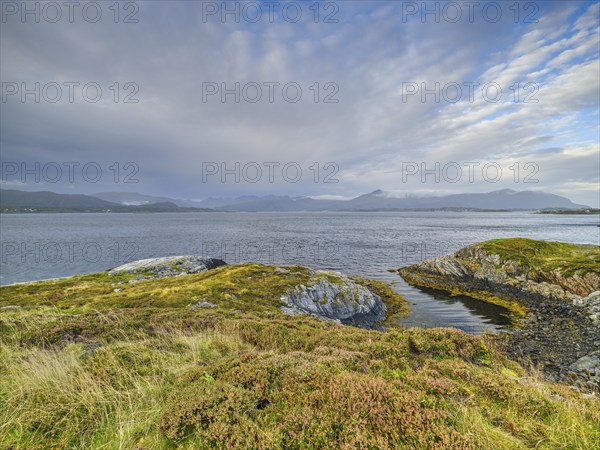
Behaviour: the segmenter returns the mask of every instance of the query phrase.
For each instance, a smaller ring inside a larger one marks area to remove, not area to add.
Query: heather
[[[110,277],[105,274],[0,288],[0,412],[0,447],[19,449],[51,448],[212,449],[327,449],[470,448],[493,449],[548,448],[598,449],[600,440],[600,409],[597,399],[584,397],[565,385],[545,382],[537,371],[508,359],[495,341],[485,336],[473,336],[454,329],[405,329],[388,324],[385,332],[349,327],[304,316],[286,316],[279,311],[279,291],[287,287],[291,273],[280,273],[270,266],[250,265],[216,269],[202,274],[129,283],[127,276]],[[191,308],[205,296],[215,300],[216,307]],[[304,271],[299,268],[290,270],[302,279]]]

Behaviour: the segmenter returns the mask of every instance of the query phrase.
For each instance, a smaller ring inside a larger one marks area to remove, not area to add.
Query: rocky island
[[[485,301],[503,305],[512,311],[516,327],[509,333],[508,348],[510,354],[522,360],[530,360],[545,371],[552,378],[571,383],[579,389],[598,392],[600,384],[600,248],[596,246],[576,245],[558,242],[549,242],[517,238],[493,240],[469,246],[450,255],[434,258],[399,270],[402,277],[411,284],[469,296]]]
[[[595,448],[600,440],[600,405],[597,398],[585,396],[563,384],[549,382],[506,356],[494,340],[453,329],[400,328],[394,319],[407,314],[407,301],[385,284],[335,272],[313,270],[305,267],[252,264],[227,265],[221,260],[184,256],[137,261],[102,273],[0,287],[0,448],[262,449],[341,448],[414,449],[444,449]]]

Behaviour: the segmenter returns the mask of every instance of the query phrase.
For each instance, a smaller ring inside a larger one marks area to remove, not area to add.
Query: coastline
[[[600,299],[600,251],[598,247],[519,239],[507,239],[490,241],[466,247],[451,255],[430,259],[417,264],[399,269],[399,273],[409,284],[437,289],[454,294],[467,295],[482,301],[503,305],[511,310],[514,326],[498,338],[511,357],[541,369],[549,379],[565,382],[585,392],[600,392]]]

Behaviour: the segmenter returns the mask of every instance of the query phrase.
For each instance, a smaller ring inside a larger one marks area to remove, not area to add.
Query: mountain
[[[216,208],[225,208],[232,205],[250,204],[258,201],[260,205],[270,201],[276,201],[280,198],[290,198],[288,197],[279,197],[271,195],[262,197],[252,195],[233,198],[218,198],[210,197],[201,201],[191,200],[177,199],[147,195],[134,192],[103,192],[92,194],[92,196],[106,201],[128,206],[136,206],[156,203],[171,202],[181,207]]]
[[[368,210],[379,209],[469,209],[492,210],[533,210],[553,208],[562,209],[576,209],[585,208],[586,206],[573,203],[569,199],[554,194],[532,191],[522,191],[518,192],[510,189],[504,189],[487,193],[457,194],[445,196],[417,197],[395,197],[380,190],[358,197],[347,202],[348,209],[364,209]]]
[[[197,204],[207,208],[217,208],[224,207],[232,205],[238,205],[242,204],[251,203],[263,199],[276,198],[276,196],[272,196],[260,197],[253,195],[249,196],[244,196],[233,198],[215,198],[211,197],[198,202]]]
[[[142,194],[135,192],[102,192],[100,193],[92,194],[92,196],[103,200],[127,206],[139,206],[160,203],[172,203],[180,207],[189,208],[206,208],[211,209],[215,206],[221,206],[227,203],[189,200],[183,199],[176,199],[165,197],[161,197]],[[236,201],[233,199],[228,199],[231,201]]]
[[[309,197],[270,196],[269,196],[250,201],[246,201],[241,203],[232,203],[225,206],[214,208],[223,211],[269,212],[317,211],[330,210],[335,210],[340,209],[344,202],[324,200],[316,200]]]
[[[112,202],[88,195],[74,194],[59,194],[47,191],[33,192],[5,189],[0,189],[0,211],[5,212],[200,212],[213,211],[208,209],[187,207],[181,207],[170,201],[157,202],[139,205],[126,205]]]
[[[422,197],[408,195],[401,197],[391,193],[378,190],[362,195],[350,200],[325,200],[306,197],[295,197],[270,195],[262,197],[248,196],[233,198],[210,198],[202,201],[182,200],[174,200],[169,198],[149,196],[137,193],[110,192],[100,193],[93,196],[56,194],[51,192],[26,192],[14,190],[0,189],[0,208],[5,212],[72,212],[82,211],[95,212],[101,211],[122,212],[180,212],[193,211],[272,212],[322,211],[430,210],[441,209],[476,210],[575,210],[589,208],[588,206],[575,204],[565,197],[537,191],[517,191],[506,189],[484,193],[462,194]]]
[[[322,211],[326,210],[337,211],[414,210],[442,209],[479,210],[529,210],[552,209],[582,209],[588,206],[575,204],[568,199],[554,194],[532,191],[523,191],[519,192],[508,189],[504,189],[487,193],[459,194],[423,197],[409,196],[399,197],[381,190],[377,190],[350,200],[318,200],[307,197],[270,196],[237,203],[231,203],[225,206],[215,207],[218,211]]]
[[[91,196],[102,200],[127,206],[136,206],[168,202],[177,204],[175,200],[164,197],[158,197],[136,193],[137,192],[102,192],[100,193],[92,194]]]
[[[47,191],[35,192],[28,192],[16,190],[0,189],[0,206],[2,209],[11,208],[61,208],[69,209],[74,208],[109,208],[116,205],[113,203],[87,195],[75,194],[59,194]]]

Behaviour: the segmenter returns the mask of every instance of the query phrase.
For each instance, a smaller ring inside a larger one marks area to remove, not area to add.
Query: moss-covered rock
[[[554,242],[535,241],[530,239],[515,238],[494,240],[466,247],[453,254],[427,260],[417,264],[399,269],[400,274],[411,284],[443,290],[457,294],[461,293],[486,301],[502,304],[509,307],[515,312],[522,315],[526,308],[537,302],[548,300],[566,300],[570,302],[600,289],[600,246],[585,246]]]
[[[358,282],[340,273],[323,271],[312,271],[309,283],[292,287],[280,298],[285,305],[280,309],[287,314],[309,314],[319,318],[336,321],[340,323],[360,326],[366,328],[371,328],[375,323],[384,321],[386,317],[386,307],[380,296]]]

